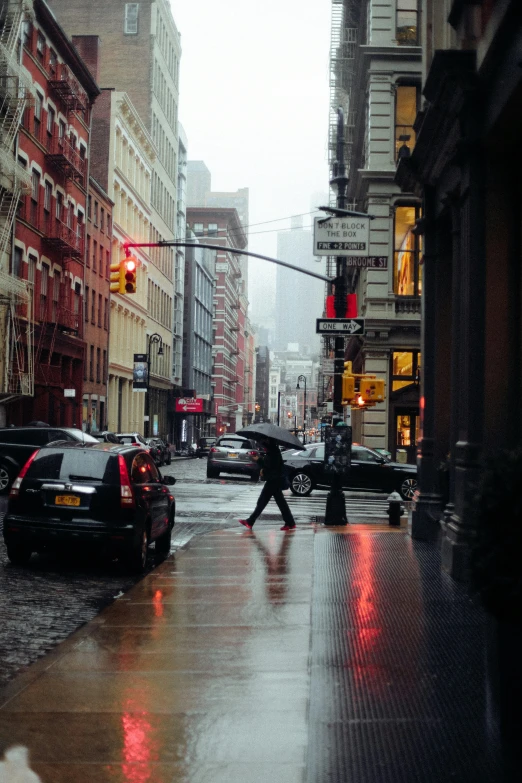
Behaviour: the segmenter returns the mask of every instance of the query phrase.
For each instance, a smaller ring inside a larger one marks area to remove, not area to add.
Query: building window
[[[104,320],[104,329],[108,331],[109,323],[109,302],[108,298],[105,298]]]
[[[107,358],[107,351],[103,349],[103,355],[102,376],[102,381],[105,385],[107,378],[106,379]]]
[[[209,223],[208,226],[208,236],[218,236],[218,227],[217,223]]]
[[[73,303],[74,323],[73,325],[75,329],[79,329],[80,313],[81,289],[80,283],[76,283],[73,294]]]
[[[43,105],[44,100],[42,95],[37,92],[36,95],[34,107],[34,123],[33,132],[35,137],[40,141],[41,135],[41,125]]]
[[[194,223],[193,229],[196,236],[203,236],[203,223]]]
[[[418,45],[418,0],[397,0],[396,21],[396,39],[399,45],[404,45],[413,46]]]
[[[138,33],[138,19],[139,3],[125,3],[125,11],[124,32],[125,34],[134,35]]]
[[[92,344],[90,347],[90,366],[89,379],[92,383],[94,380],[94,347]]]
[[[57,55],[55,51],[51,48],[50,50],[49,57],[49,70],[52,76],[56,73],[57,67]]]
[[[55,215],[57,220],[62,220],[63,208],[63,194],[57,190],[56,197],[56,205]]]
[[[22,23],[22,35],[23,45],[29,49],[31,48],[31,44],[32,34],[33,30],[31,22],[28,20],[24,20]]]
[[[53,278],[52,307],[52,319],[53,323],[56,323],[58,319],[58,312],[60,296],[60,273],[55,270]]]
[[[100,384],[101,378],[101,349],[98,347],[96,350],[96,382]]]
[[[418,112],[419,87],[410,85],[398,85],[396,91],[395,114],[395,154],[397,163],[402,157],[409,157],[414,147],[416,138],[413,126]]]
[[[47,320],[47,305],[48,287],[49,269],[47,265],[42,265],[40,281],[40,297],[39,318],[41,322]]]
[[[45,37],[39,32],[37,38],[37,46],[36,48],[38,60],[42,63],[44,62],[46,47]]]
[[[35,256],[29,255],[28,264],[28,282],[34,286],[35,282],[36,274],[36,268],[37,260]]]
[[[47,124],[46,129],[47,127],[48,141],[48,148],[50,145],[50,141],[52,137],[54,131],[55,123],[55,110],[49,107],[47,113]]]
[[[97,226],[98,226],[98,203],[96,200],[94,203],[94,225]]]
[[[93,273],[97,271],[97,247],[98,247],[97,243],[94,239],[93,242],[92,264]]]
[[[84,319],[87,323],[88,319],[89,297],[89,287],[86,287],[85,290],[84,314]]]
[[[30,219],[33,227],[38,228],[38,207],[40,184],[40,175],[37,171],[33,170],[32,173],[31,196],[31,206]]]
[[[96,295],[94,289],[91,293],[91,324],[95,325],[95,317],[96,299]]]
[[[49,181],[45,181],[44,198],[44,210],[50,214],[51,209],[52,189],[52,185]]]
[[[13,276],[17,277],[21,277],[23,252],[22,248],[15,246],[12,261],[12,272]]]
[[[98,294],[98,327],[102,328],[102,294]]]
[[[392,391],[396,391],[414,383],[418,384],[420,380],[421,360],[421,353],[418,351],[394,351],[392,357]]]
[[[401,296],[420,296],[422,287],[420,240],[419,235],[414,233],[413,229],[420,216],[420,208],[416,206],[397,206],[395,210],[394,233],[394,294]]]

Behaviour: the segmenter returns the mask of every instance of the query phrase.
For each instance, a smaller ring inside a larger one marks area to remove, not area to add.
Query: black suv
[[[3,533],[9,559],[19,565],[26,563],[33,552],[56,548],[65,549],[76,546],[104,549],[123,558],[132,572],[141,572],[145,569],[148,545],[154,541],[156,558],[164,558],[170,552],[171,534],[175,519],[175,501],[169,486],[176,482],[173,476],[162,477],[149,454],[139,447],[106,443],[82,443],[61,442],[44,447],[34,452],[12,485],[3,526]]]
[[[79,429],[73,428],[57,428],[46,426],[28,426],[24,427],[16,427],[0,428],[0,495],[8,492],[11,485],[27,460],[35,450],[51,442],[59,440],[63,441],[92,443],[97,442],[97,439]]]

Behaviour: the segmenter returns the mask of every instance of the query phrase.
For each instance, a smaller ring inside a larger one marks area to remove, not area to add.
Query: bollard
[[[387,512],[389,517],[389,526],[400,526],[401,515],[404,510],[402,503],[402,499],[400,495],[397,491],[393,491],[388,497],[388,508]]]

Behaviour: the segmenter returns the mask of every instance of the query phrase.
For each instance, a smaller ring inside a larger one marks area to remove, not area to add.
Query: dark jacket
[[[263,472],[263,478],[267,481],[282,479],[284,475],[284,464],[280,450],[275,444],[267,446],[267,452],[259,458],[258,462]]]

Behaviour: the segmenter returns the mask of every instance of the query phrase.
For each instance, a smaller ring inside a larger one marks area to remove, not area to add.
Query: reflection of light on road
[[[152,770],[151,763],[158,758],[158,742],[153,740],[152,734],[153,730],[147,712],[133,710],[138,707],[138,703],[143,707],[143,698],[135,697],[124,705],[129,711],[124,712],[122,716],[123,742],[123,760],[122,769],[125,783],[146,783],[151,780]]]
[[[162,617],[164,612],[164,608],[162,602],[163,594],[161,590],[156,590],[153,597],[153,601],[154,613],[156,617]]]
[[[362,681],[365,670],[368,671],[369,664],[367,655],[377,642],[382,632],[382,623],[379,619],[378,610],[375,603],[375,555],[372,538],[363,534],[357,538],[359,548],[355,561],[355,567],[353,572],[352,583],[355,588],[357,596],[354,600],[355,616],[355,629],[357,644],[354,657],[354,674],[358,682]]]

